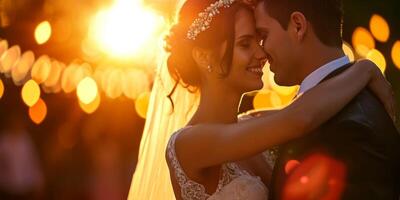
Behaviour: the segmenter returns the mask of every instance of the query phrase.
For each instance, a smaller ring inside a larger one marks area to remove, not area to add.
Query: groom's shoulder
[[[386,111],[383,105],[377,97],[367,88],[365,88],[347,105],[329,122],[335,124],[349,121],[360,124],[364,126],[372,129],[376,129],[387,128],[387,126],[394,126],[394,125],[390,117]]]
[[[351,121],[351,122],[360,124],[367,127],[372,128],[379,128],[379,126],[394,126],[393,122],[388,114],[385,109],[384,106],[376,96],[366,87],[357,95],[353,98],[351,102],[347,105],[334,117],[327,124],[334,124]],[[327,76],[325,80],[332,78],[340,74],[353,65],[354,65],[354,62],[346,65],[336,70]]]

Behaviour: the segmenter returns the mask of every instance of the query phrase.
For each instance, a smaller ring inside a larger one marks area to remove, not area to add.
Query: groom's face
[[[296,67],[296,63],[299,56],[300,58],[299,52],[295,50],[298,49],[298,45],[295,40],[293,36],[290,32],[290,24],[287,30],[282,27],[278,21],[270,16],[266,11],[264,2],[262,2],[257,5],[255,12],[256,20],[256,28],[262,39],[263,47],[264,50],[267,55],[271,70],[275,74],[274,79],[277,84],[284,86],[290,86],[299,84],[295,75],[298,74]]]

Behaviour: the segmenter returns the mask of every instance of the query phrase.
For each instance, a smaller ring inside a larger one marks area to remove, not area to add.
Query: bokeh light
[[[27,79],[28,73],[32,66],[35,61],[35,56],[33,52],[31,51],[26,51],[21,57],[17,63],[12,69],[11,74],[13,81],[16,85],[22,85],[24,81],[27,81],[24,79]]]
[[[146,119],[150,97],[150,92],[144,92],[136,99],[135,103],[135,107],[136,111],[140,117]]]
[[[142,70],[132,69],[128,69],[124,74],[124,81],[122,84],[122,89],[125,96],[131,99],[135,99],[142,93],[150,90],[150,81],[148,75]]]
[[[51,88],[49,87],[54,87],[60,83],[61,82],[60,80],[63,69],[64,71],[65,66],[64,64],[58,61],[54,60],[51,63],[51,69],[50,74],[47,80],[43,83],[45,87]]]
[[[369,51],[366,57],[368,59],[375,63],[379,68],[382,72],[383,73],[385,73],[386,69],[386,60],[383,54],[379,51],[375,49]]]
[[[377,14],[375,14],[371,17],[370,22],[370,29],[372,34],[376,39],[377,40],[381,42],[387,42],[390,36],[390,29],[388,24],[386,20],[381,16]]]
[[[36,42],[40,45],[44,44],[45,43],[50,39],[52,30],[51,27],[50,23],[47,21],[43,21],[36,27],[34,35],[35,37]]]
[[[14,45],[6,51],[4,52],[0,59],[0,72],[8,75],[11,71],[14,66],[20,57],[21,53],[21,50],[19,46],[18,45]]]
[[[36,104],[39,99],[40,99],[40,95],[41,93],[39,85],[33,80],[29,80],[29,81],[25,83],[22,89],[21,94],[23,102],[28,106],[31,107]]]
[[[352,48],[347,42],[343,42],[343,44],[342,48],[345,54],[346,55],[348,56],[351,62],[353,62],[355,60],[355,56]]]
[[[139,0],[117,0],[113,6],[108,10],[100,11],[95,17],[89,30],[89,39],[96,41],[97,45],[105,52],[111,54],[112,56],[125,58],[135,54],[148,41],[154,36],[158,29],[163,26],[163,21],[161,17],[157,15],[152,11],[143,6]]]
[[[88,104],[82,103],[84,102],[79,101],[79,105],[80,107],[85,113],[90,114],[94,113],[98,108],[100,104],[101,101],[100,94],[97,94],[94,100],[95,101],[93,101]]]
[[[2,56],[5,51],[6,53],[6,51],[8,48],[8,41],[6,40],[1,40],[0,43],[0,58]]]
[[[398,41],[396,41],[393,46],[391,53],[391,55],[393,62],[398,69],[400,69],[400,40]]]
[[[122,84],[124,80],[124,73],[122,70],[118,69],[113,69],[109,71],[111,73],[105,73],[103,76],[104,80],[102,82],[103,89],[108,97],[112,99],[114,99],[121,96],[122,94]]]
[[[37,103],[33,105],[33,106],[29,108],[29,115],[31,120],[36,124],[41,124],[46,117],[47,113],[47,107],[44,101],[40,98],[37,102]]]
[[[85,63],[81,65],[75,62],[72,62],[64,71],[62,74],[61,82],[61,86],[65,93],[69,93],[75,90],[80,81],[86,77],[91,75],[92,70],[90,65]]]
[[[44,55],[40,57],[39,57],[35,63],[33,65],[31,71],[31,76],[33,80],[40,84],[46,81],[48,78],[50,74],[51,68],[51,61],[49,57],[50,56]]]
[[[2,80],[0,78],[0,100],[2,98],[5,90],[4,85]]]
[[[96,82],[91,77],[87,77],[80,81],[79,85],[78,83],[77,91],[77,95],[80,101],[85,104],[89,104],[95,100],[97,95],[98,95],[98,88]]]
[[[253,105],[254,109],[258,109],[275,108],[281,106],[282,104],[281,98],[279,96],[275,91],[266,90],[262,90],[257,93],[253,100]]]
[[[366,57],[369,51],[375,48],[375,41],[373,37],[370,32],[366,29],[362,27],[357,27],[353,33],[352,38],[352,40],[353,46],[358,54],[363,57]]]

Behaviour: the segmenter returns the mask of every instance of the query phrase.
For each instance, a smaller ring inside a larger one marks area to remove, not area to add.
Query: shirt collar
[[[300,91],[299,89],[298,95],[300,95],[306,92],[314,87],[319,83],[326,77],[334,71],[345,65],[350,63],[350,59],[346,56],[342,57],[334,60],[322,66],[314,71],[306,77],[303,81],[300,86]]]

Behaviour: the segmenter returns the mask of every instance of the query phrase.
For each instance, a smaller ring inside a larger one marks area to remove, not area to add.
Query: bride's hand
[[[370,70],[371,74],[371,78],[368,85],[369,89],[378,97],[383,104],[386,110],[391,117],[393,121],[396,121],[396,105],[395,101],[394,92],[391,85],[386,79],[383,75],[378,67],[372,62],[368,60],[362,60],[357,62],[362,65],[360,67],[365,69],[366,65]]]

